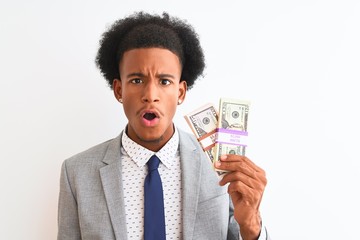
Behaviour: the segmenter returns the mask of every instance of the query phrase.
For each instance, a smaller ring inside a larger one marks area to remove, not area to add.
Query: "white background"
[[[359,137],[360,131],[359,103],[360,57],[360,2],[339,0],[265,1],[224,1],[213,3],[206,1],[75,1],[67,0],[57,1],[33,0],[1,1],[0,10],[0,167],[0,238],[5,240],[48,240],[57,238],[57,203],[60,167],[63,160],[98,143],[117,136],[127,122],[121,108],[95,66],[94,61],[100,35],[114,20],[138,10],[160,13],[166,11],[189,21],[198,32],[206,55],[205,76],[188,92],[187,99],[178,109],[174,122],[185,130],[190,130],[182,116],[209,101],[217,105],[220,97],[232,97],[251,101],[249,121],[250,143],[247,156],[267,171],[268,182],[261,208],[264,221],[273,239],[360,239],[358,232],[360,209],[359,183],[360,179]]]

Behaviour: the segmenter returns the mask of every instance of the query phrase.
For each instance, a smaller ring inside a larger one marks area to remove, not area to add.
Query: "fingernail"
[[[220,161],[216,161],[218,162],[215,162],[215,167],[217,167],[221,166],[221,162]]]
[[[221,155],[220,158],[222,160],[226,160],[227,156],[228,155]]]

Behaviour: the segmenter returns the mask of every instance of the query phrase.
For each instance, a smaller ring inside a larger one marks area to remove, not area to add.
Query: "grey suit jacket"
[[[121,158],[120,154],[121,142],[121,133],[119,136],[89,149],[64,161],[61,172],[58,219],[58,240],[70,240],[74,239],[93,240],[100,240],[127,239],[121,170]],[[183,228],[183,239],[206,240],[239,239],[239,228],[233,217],[232,207],[226,187],[219,187],[218,179],[196,139],[190,134],[178,129],[180,140],[179,144],[182,172],[182,194],[183,214],[182,218]]]

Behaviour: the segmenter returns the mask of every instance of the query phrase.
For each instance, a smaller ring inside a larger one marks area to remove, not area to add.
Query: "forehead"
[[[179,57],[168,49],[158,48],[139,48],[135,49],[132,49],[125,52],[124,53],[119,65],[120,69],[120,73],[123,71],[137,71],[149,69],[163,69],[169,71],[181,71],[181,66],[180,62]]]

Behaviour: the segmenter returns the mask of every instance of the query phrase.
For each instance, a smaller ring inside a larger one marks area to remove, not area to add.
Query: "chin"
[[[137,135],[138,139],[142,142],[147,143],[158,143],[162,141],[163,139],[163,135],[155,135],[155,136],[151,134],[152,135],[148,135],[144,134],[146,135]]]
[[[161,136],[160,138],[145,140],[144,141],[144,142],[149,143],[156,144],[157,145],[162,143],[163,138]]]

